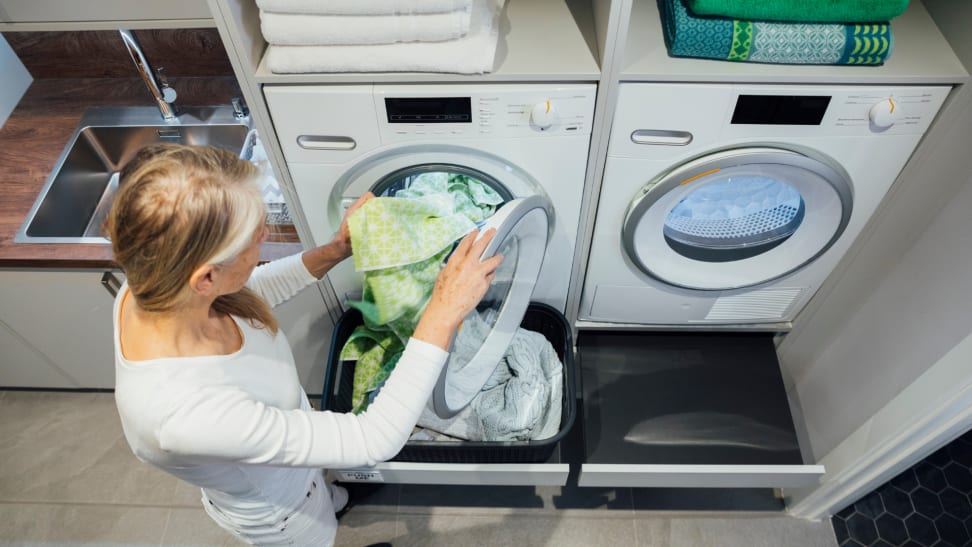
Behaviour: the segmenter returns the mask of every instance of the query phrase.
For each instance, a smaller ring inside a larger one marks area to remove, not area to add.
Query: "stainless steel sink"
[[[249,118],[236,118],[231,107],[220,107],[187,109],[173,122],[164,122],[155,107],[93,108],[85,113],[14,240],[18,243],[108,243],[102,232],[102,227],[118,185],[118,172],[139,149],[146,145],[164,142],[215,146],[240,154],[245,146],[250,129]]]

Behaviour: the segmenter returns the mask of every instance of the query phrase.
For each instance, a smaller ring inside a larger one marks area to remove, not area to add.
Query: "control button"
[[[900,105],[892,98],[888,98],[872,105],[868,113],[868,117],[872,125],[878,129],[883,130],[892,126],[902,115]]]
[[[557,111],[551,101],[549,100],[535,104],[532,108],[530,115],[530,120],[533,125],[542,131],[546,130],[556,123],[559,117]]]

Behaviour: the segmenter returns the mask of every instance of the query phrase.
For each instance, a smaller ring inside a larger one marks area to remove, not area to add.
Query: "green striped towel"
[[[672,57],[688,57],[747,62],[790,64],[853,65],[881,65],[890,57],[893,46],[891,27],[888,23],[860,24],[814,24],[740,20],[728,18],[698,16],[690,12],[682,0],[658,0],[666,46]]]
[[[724,17],[745,20],[754,20],[826,23],[853,23],[865,21],[887,21],[902,14],[908,6],[908,0],[686,0],[686,6],[693,14]]]

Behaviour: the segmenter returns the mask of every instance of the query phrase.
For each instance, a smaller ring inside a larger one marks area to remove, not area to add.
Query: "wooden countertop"
[[[116,268],[109,244],[20,244],[13,240],[86,109],[96,106],[144,106],[152,104],[147,90],[139,78],[77,78],[73,79],[36,79],[0,131],[0,234],[0,268]],[[234,77],[169,78],[173,86],[179,90],[179,102],[183,104],[229,104],[231,96],[240,96]],[[270,260],[298,252],[303,248],[293,230],[282,226],[261,251],[261,260]]]

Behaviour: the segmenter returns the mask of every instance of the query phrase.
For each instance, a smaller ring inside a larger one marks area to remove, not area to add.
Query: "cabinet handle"
[[[306,135],[301,135],[297,137],[297,142],[300,147],[310,150],[337,150],[342,151],[353,150],[356,146],[356,142],[353,138],[340,136]]]
[[[636,144],[647,145],[656,145],[685,146],[692,142],[693,136],[690,132],[665,130],[651,130],[644,129],[634,131],[631,135],[631,141]]]
[[[110,294],[112,297],[116,297],[119,290],[120,290],[122,283],[111,271],[105,272],[101,279],[101,283]]]

